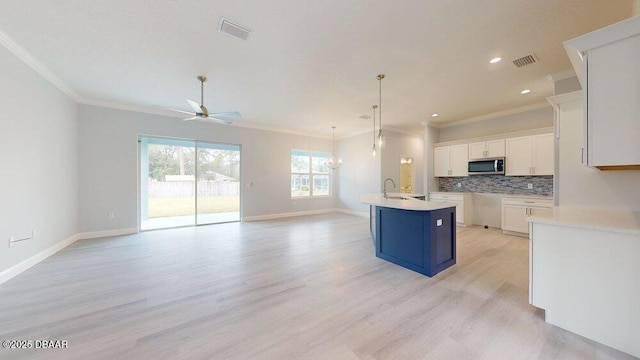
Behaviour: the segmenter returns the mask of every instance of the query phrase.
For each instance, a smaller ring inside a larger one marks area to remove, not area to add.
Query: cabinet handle
[[[534,204],[534,202],[532,201],[524,201],[524,203],[529,204]]]

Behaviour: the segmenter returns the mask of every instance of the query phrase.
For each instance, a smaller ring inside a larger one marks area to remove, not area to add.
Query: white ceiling
[[[243,0],[190,0],[172,1],[150,0],[68,0],[62,1],[22,0],[0,2],[0,29],[57,76],[85,101],[149,107],[153,104],[190,110],[183,98],[199,100],[199,84],[195,76],[202,74],[210,78],[205,87],[205,103],[210,111],[240,111],[244,116],[235,122],[261,127],[280,128],[326,136],[331,134],[331,126],[336,125],[336,136],[340,137],[369,129],[372,121],[358,118],[364,114],[372,116],[371,106],[378,103],[378,73],[384,73],[382,114],[384,125],[407,131],[420,131],[422,120],[432,120],[430,113],[439,112],[438,122],[449,122],[543,102],[546,96],[552,95],[552,83],[545,76],[571,69],[562,45],[564,41],[629,17],[632,13],[632,0],[424,0],[420,1],[290,0],[249,1]],[[255,30],[246,42],[216,31],[221,16]],[[539,57],[539,63],[518,69],[510,61],[533,52]],[[504,57],[501,63],[490,65],[487,60],[495,56]],[[524,87],[533,90],[528,96],[519,94]]]

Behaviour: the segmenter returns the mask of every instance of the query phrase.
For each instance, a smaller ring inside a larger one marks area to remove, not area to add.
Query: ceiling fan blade
[[[241,114],[238,112],[220,112],[216,113],[209,113],[210,118],[211,116],[220,117],[218,116],[227,117],[241,117]]]
[[[201,107],[197,102],[187,99],[185,99],[189,104],[196,112],[197,113],[203,113],[203,111]]]
[[[194,117],[191,117],[183,119],[183,121],[188,121],[197,120],[201,118],[197,116],[192,116]]]
[[[191,115],[195,115],[195,113],[172,108],[164,107],[156,105],[152,105],[155,107],[167,110],[169,110],[185,114]]]
[[[211,120],[217,123],[225,125],[229,125],[233,124],[233,122],[228,120],[220,119],[209,116],[207,119]]]

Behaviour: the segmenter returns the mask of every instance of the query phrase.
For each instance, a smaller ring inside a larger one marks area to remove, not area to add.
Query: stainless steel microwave
[[[496,174],[505,175],[505,157],[499,157],[497,158],[491,158],[481,159],[469,160],[468,165],[468,175]]]

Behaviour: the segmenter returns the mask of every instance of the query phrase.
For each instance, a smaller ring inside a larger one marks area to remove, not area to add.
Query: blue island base
[[[424,211],[417,211],[375,206],[375,238],[376,256],[380,258],[430,277],[435,275],[456,263],[456,230],[455,207]]]

